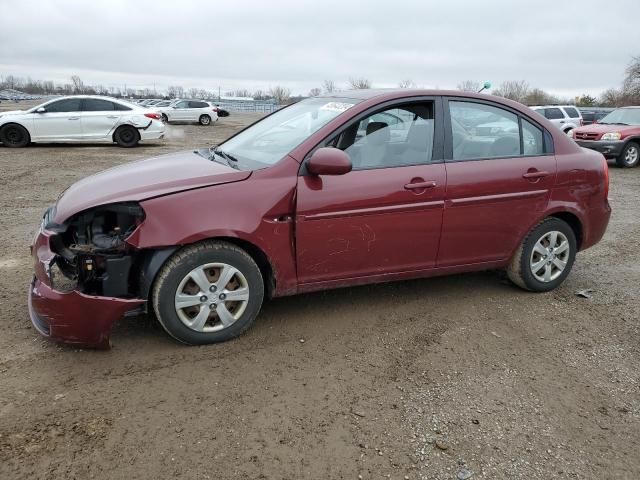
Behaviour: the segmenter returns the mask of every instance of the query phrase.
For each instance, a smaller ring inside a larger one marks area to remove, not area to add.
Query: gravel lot
[[[85,351],[58,346],[42,339],[30,326],[26,305],[27,286],[33,270],[27,248],[43,211],[69,184],[93,172],[144,157],[216,143],[257,116],[233,114],[212,127],[173,125],[167,140],[128,150],[112,146],[37,146],[20,150],[0,149],[0,479],[100,479],[171,478],[204,479],[393,478],[397,479],[634,478],[640,477],[640,248],[640,170],[611,169],[613,217],[607,235],[599,245],[578,255],[576,266],[564,286],[549,294],[531,294],[512,287],[497,271],[338,290],[269,301],[253,328],[239,339],[215,346],[185,347],[171,340],[151,318],[129,318],[116,325],[111,351]],[[579,298],[575,291],[593,288],[592,299]]]

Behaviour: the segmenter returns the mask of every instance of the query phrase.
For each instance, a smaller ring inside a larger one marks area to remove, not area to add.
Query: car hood
[[[230,167],[210,160],[193,151],[185,151],[133,162],[113,168],[85,178],[70,186],[59,198],[56,207],[54,219],[55,223],[61,224],[74,214],[93,207],[116,202],[138,201],[196,188],[245,180],[251,175],[251,171],[240,171]]]
[[[0,112],[0,117],[9,115],[22,114],[26,112],[23,110],[16,110],[14,111],[8,111]]]
[[[576,129],[576,133],[599,133],[618,132],[622,133],[628,130],[636,130],[640,129],[640,127],[631,125],[602,124],[596,123]]]

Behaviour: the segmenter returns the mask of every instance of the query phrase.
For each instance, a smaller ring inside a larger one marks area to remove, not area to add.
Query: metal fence
[[[219,107],[228,111],[237,112],[248,112],[267,113],[271,113],[282,107],[273,103],[250,102],[228,102],[212,100],[213,103],[219,106]]]

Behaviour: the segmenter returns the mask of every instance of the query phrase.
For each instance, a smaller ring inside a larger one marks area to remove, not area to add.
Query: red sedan
[[[35,275],[28,292],[31,321],[42,335],[81,346],[108,347],[112,323],[122,316],[153,311],[169,335],[187,344],[203,344],[231,339],[250,327],[265,298],[353,285],[490,269],[506,269],[512,282],[525,289],[541,293],[559,286],[569,274],[577,252],[590,247],[602,238],[609,220],[607,164],[602,154],[582,148],[547,121],[520,104],[503,99],[457,91],[407,90],[363,90],[304,100],[269,115],[214,148],[173,154],[127,164],[90,177],[72,185],[46,213],[34,242]]]

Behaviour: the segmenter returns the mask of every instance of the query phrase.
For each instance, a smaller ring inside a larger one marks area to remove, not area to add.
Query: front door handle
[[[549,175],[549,172],[545,171],[530,171],[522,175],[523,178],[528,179],[537,179],[545,177]]]
[[[109,115],[111,116],[107,116],[107,118],[112,119],[116,119],[119,117],[115,115]]]
[[[407,190],[413,190],[422,189],[433,188],[437,186],[437,183],[434,181],[421,181],[423,182],[408,183],[403,187]]]
[[[69,117],[68,120],[79,120],[80,117]]]

